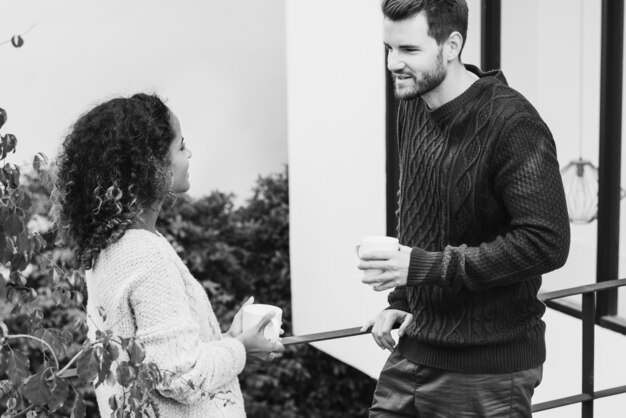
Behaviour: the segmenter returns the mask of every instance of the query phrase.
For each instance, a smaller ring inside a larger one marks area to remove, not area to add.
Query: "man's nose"
[[[399,57],[397,53],[392,50],[391,49],[388,53],[387,58],[387,67],[390,72],[395,72],[403,69],[405,65],[405,64]]]

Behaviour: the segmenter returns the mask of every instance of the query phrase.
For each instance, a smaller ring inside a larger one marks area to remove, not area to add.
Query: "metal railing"
[[[596,317],[596,294],[604,290],[615,289],[622,286],[626,286],[626,279],[620,279],[540,294],[538,297],[549,307],[572,315],[582,320],[582,369],[581,380],[582,392],[575,395],[556,399],[532,405],[532,412],[538,412],[574,404],[581,403],[581,418],[592,418],[595,399],[626,393],[626,385],[594,392],[594,362],[595,324],[620,332],[620,330],[612,328],[611,324],[616,322],[606,317]],[[283,338],[283,345],[308,343],[360,335],[370,333],[361,331],[361,327],[350,328],[313,334],[287,337]],[[555,300],[576,295],[582,295],[582,309],[581,313],[575,308],[570,308],[571,312],[564,311],[563,305],[555,302]]]
[[[538,296],[547,306],[563,312],[563,305],[553,303],[559,299],[576,295],[582,295],[582,310],[580,316],[575,308],[571,308],[573,312],[566,312],[582,320],[582,370],[581,379],[582,393],[535,404],[531,407],[533,413],[575,404],[581,402],[581,418],[593,418],[594,400],[602,398],[626,393],[626,385],[611,388],[599,391],[594,391],[594,362],[595,324],[611,329],[610,322],[606,317],[596,317],[596,293],[606,290],[613,289],[626,285],[626,279],[621,279],[544,293]],[[332,331],[288,337],[283,338],[283,345],[301,344],[368,334],[370,331],[361,331],[361,327],[355,327]],[[76,377],[76,369],[70,369],[65,372],[62,377]]]
[[[581,379],[582,393],[533,405],[533,412],[537,412],[569,405],[581,402],[581,418],[593,418],[594,399],[626,393],[626,386],[621,386],[599,391],[594,391],[594,367],[595,325],[603,322],[598,320],[603,318],[596,316],[596,294],[604,290],[614,289],[626,285],[626,279],[609,281],[541,294],[539,298],[545,302],[547,306],[552,307],[551,301],[574,295],[582,295],[582,368]]]

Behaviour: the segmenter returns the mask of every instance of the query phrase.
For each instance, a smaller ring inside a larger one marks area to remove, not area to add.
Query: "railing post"
[[[594,356],[595,334],[595,300],[596,294],[592,292],[582,294],[582,363],[582,393],[591,396],[591,399],[582,402],[582,418],[593,418],[594,412],[593,404],[594,384]]]
[[[481,5],[481,70],[486,71],[501,68],[501,0],[482,0]]]
[[[621,168],[623,70],[624,0],[602,0],[601,72],[599,172],[597,244],[597,267],[596,282],[618,279],[619,263],[619,236],[621,185],[620,186]],[[597,306],[599,316],[616,315],[618,306],[618,292],[616,288],[598,293]]]
[[[386,232],[387,236],[397,237],[397,222],[396,211],[398,207],[398,199],[397,194],[399,186],[399,169],[397,131],[397,123],[398,101],[395,97],[394,92],[394,83],[393,78],[385,67],[386,93]]]

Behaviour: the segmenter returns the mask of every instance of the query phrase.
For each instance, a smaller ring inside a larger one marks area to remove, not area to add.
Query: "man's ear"
[[[448,38],[445,42],[444,49],[444,59],[450,62],[458,58],[461,52],[463,45],[463,36],[457,31],[455,31],[450,34]]]

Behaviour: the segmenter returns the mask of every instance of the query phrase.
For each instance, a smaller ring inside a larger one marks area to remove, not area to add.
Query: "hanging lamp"
[[[574,224],[584,224],[589,223],[597,218],[598,208],[598,169],[589,160],[583,160],[581,156],[578,160],[572,161],[561,170],[561,174],[564,188],[570,222]]]
[[[579,99],[579,156],[578,160],[574,160],[561,169],[561,175],[564,187],[570,222],[574,224],[586,224],[591,222],[597,218],[598,212],[598,201],[599,181],[598,168],[589,161],[582,158],[582,141],[583,135],[582,131],[583,109],[583,19],[583,0],[581,0],[580,9],[580,69],[579,84],[580,88]],[[621,189],[621,199],[626,195],[626,191]]]

